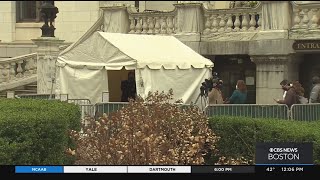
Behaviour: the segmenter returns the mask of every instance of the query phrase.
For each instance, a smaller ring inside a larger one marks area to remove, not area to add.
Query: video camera
[[[218,73],[214,72],[213,71],[213,75],[211,79],[205,79],[205,81],[201,83],[200,90],[200,95],[202,96],[206,96],[206,97],[208,96],[208,92],[209,92],[214,88],[218,86],[223,84],[223,81],[218,77]]]

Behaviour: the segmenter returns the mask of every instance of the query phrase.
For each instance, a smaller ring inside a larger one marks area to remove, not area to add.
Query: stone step
[[[37,90],[37,85],[31,84],[30,85],[26,85],[25,84],[24,89],[29,90]]]
[[[35,94],[38,92],[35,90],[15,90],[15,94]]]

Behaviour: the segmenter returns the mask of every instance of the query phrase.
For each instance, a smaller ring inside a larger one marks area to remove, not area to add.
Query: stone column
[[[40,94],[54,94],[55,90],[55,81],[54,83],[55,75],[55,63],[57,59],[59,52],[59,47],[64,41],[54,37],[40,37],[37,39],[32,39],[33,42],[38,46],[37,49],[38,58],[37,59],[37,93]]]
[[[124,5],[112,5],[114,6],[106,7],[101,7],[101,8],[104,12],[104,17],[103,28],[104,32],[117,33],[128,33],[130,30],[130,24],[129,15],[127,9],[127,8],[131,8],[133,7],[128,7]]]
[[[286,30],[290,28],[291,27],[292,15],[292,6],[290,5],[291,1],[261,1],[262,5],[262,25],[261,30]]]
[[[176,25],[176,33],[181,34],[187,33],[191,33],[201,35],[199,34],[203,31],[204,25],[204,17],[202,7],[202,3],[195,3],[192,1],[188,2],[188,4],[185,0],[184,3],[182,3],[174,4],[177,10]]]
[[[297,80],[299,79],[299,63],[301,62],[301,58],[299,56],[291,55],[271,55],[267,56],[251,56],[251,60],[256,64],[256,104],[275,104],[273,98],[278,99],[282,99],[283,92],[281,88],[280,83],[282,80],[286,79],[290,81]]]
[[[261,23],[260,30],[258,34],[257,40],[262,39],[284,39],[288,38],[288,31],[292,26],[292,7],[290,3],[292,3],[289,1],[260,1],[261,3],[261,16],[259,20]]]

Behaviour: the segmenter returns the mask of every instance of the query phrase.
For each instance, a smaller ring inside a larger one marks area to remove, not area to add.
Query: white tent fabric
[[[92,102],[101,102],[102,98],[102,90],[108,90],[108,76],[106,71],[101,68],[101,70],[91,70],[86,68],[80,69],[73,68],[68,66],[63,67],[65,68],[59,70],[57,74],[59,81],[57,81],[57,88],[62,93],[57,94],[68,94],[70,99],[88,99]]]
[[[81,98],[88,97],[93,103],[100,102],[102,92],[108,91],[108,87],[113,85],[108,83],[107,70],[120,70],[124,67],[128,70],[135,70],[137,93],[143,97],[146,97],[149,91],[167,91],[172,87],[175,99],[182,99],[184,103],[190,103],[195,101],[200,92],[199,88],[204,79],[210,77],[213,64],[210,60],[203,57],[181,42],[173,36],[149,35],[142,35],[128,34],[96,32],[84,39],[81,39],[81,43],[76,43],[61,53],[58,58],[57,88],[55,93],[62,94],[69,94],[69,98]],[[80,87],[84,89],[79,91]],[[71,86],[76,87],[72,89]]]

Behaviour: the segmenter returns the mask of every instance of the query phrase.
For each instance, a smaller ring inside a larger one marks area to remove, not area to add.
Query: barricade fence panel
[[[107,103],[97,103],[96,106],[96,116],[102,116],[104,113],[109,114],[113,112],[115,112],[128,105],[130,104],[127,102],[109,102]],[[197,107],[196,105],[184,104],[175,104],[177,105],[183,109],[186,109],[192,107]]]
[[[88,99],[68,99],[68,103],[73,103],[77,105],[87,105],[91,104],[91,101]]]
[[[290,114],[290,118],[293,120],[306,121],[313,121],[320,120],[320,103],[314,103],[310,104],[298,104],[292,105]]]
[[[205,112],[208,117],[217,116],[241,116],[255,118],[269,118],[284,119],[288,119],[288,107],[285,105],[263,104],[231,104],[233,105],[227,104],[217,104],[215,105],[211,105],[206,107]]]
[[[96,106],[96,116],[102,116],[104,113],[109,114],[111,113],[119,110],[123,107],[127,106],[130,103],[124,102],[110,102],[106,103],[98,103],[94,106]]]
[[[225,115],[226,116],[240,116],[256,118],[268,118],[287,119],[303,121],[311,121],[320,120],[320,103],[315,103],[313,104],[296,104],[291,107],[290,111],[286,105],[274,104],[220,104],[210,105],[205,108],[205,113],[208,117]],[[16,98],[41,99],[66,101],[69,103],[73,103],[80,106],[82,120],[86,116],[96,117],[101,116],[105,113],[108,114],[119,110],[129,104],[128,102],[112,102],[92,104],[89,99],[69,99],[67,94],[26,94],[15,95]],[[189,107],[193,107],[196,105],[188,104],[178,104],[181,108],[186,109]]]
[[[95,115],[95,105],[91,104],[78,104],[79,108],[80,108],[81,116],[81,121],[82,119],[83,123],[87,124],[87,122],[84,122],[85,121],[85,117],[94,117]]]
[[[17,98],[32,99],[50,99],[50,94],[19,94],[21,95],[16,95]],[[51,99],[55,99],[55,94],[51,94]]]

